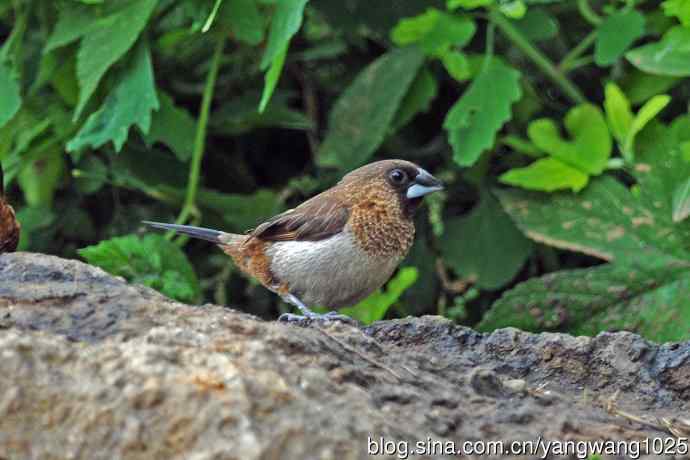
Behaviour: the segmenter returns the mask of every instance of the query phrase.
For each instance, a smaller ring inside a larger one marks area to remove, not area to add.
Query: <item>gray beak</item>
[[[409,199],[422,197],[433,192],[443,190],[443,183],[425,170],[421,168],[418,168],[418,173],[413,182],[408,188],[405,196]]]

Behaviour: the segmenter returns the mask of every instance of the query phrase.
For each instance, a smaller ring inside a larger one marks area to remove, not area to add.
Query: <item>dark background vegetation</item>
[[[140,220],[174,221],[240,232],[334,184],[348,170],[377,159],[402,158],[417,162],[447,182],[447,190],[429,198],[417,217],[418,236],[412,252],[387,288],[347,312],[364,321],[406,315],[439,314],[481,329],[512,325],[531,330],[560,330],[590,335],[602,330],[633,329],[655,340],[676,340],[690,336],[690,120],[687,116],[690,67],[690,0],[643,1],[464,0],[344,1],[316,0],[63,0],[6,0],[0,3],[0,150],[7,194],[23,226],[20,249],[81,258],[185,302],[215,301],[271,319],[286,308],[274,295],[239,274],[221,252],[204,242],[176,239],[144,230]]]

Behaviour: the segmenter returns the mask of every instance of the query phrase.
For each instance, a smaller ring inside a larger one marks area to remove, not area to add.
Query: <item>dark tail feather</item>
[[[224,232],[206,228],[185,225],[171,224],[147,221],[142,222],[154,228],[165,230],[171,230],[191,237],[208,241],[218,244],[224,244],[221,240],[221,236],[224,235]]]

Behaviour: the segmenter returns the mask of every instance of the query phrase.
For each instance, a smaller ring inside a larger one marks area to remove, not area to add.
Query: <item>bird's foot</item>
[[[289,313],[281,314],[277,321],[291,323],[301,325],[308,325],[314,322],[328,322],[337,321],[356,326],[360,325],[356,320],[348,316],[340,314],[335,311],[332,311],[324,314],[320,314],[309,312],[312,314],[300,315]]]

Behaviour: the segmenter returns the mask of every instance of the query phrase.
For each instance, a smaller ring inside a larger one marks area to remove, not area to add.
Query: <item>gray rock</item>
[[[191,306],[176,303],[147,288],[133,285],[80,262],[35,253],[0,254],[0,459],[340,459],[395,458],[405,450],[375,457],[367,455],[382,438],[410,451],[416,442],[454,442],[457,449],[466,440],[569,440],[658,438],[684,434],[690,406],[690,342],[657,345],[628,332],[605,333],[593,338],[551,333],[531,334],[508,328],[486,335],[433,316],[380,322],[362,329],[339,323],[304,327],[262,321],[250,315],[213,305]],[[408,458],[457,458],[450,455],[412,455]]]

